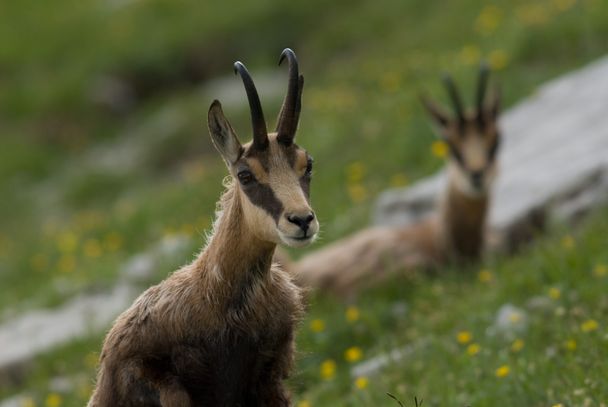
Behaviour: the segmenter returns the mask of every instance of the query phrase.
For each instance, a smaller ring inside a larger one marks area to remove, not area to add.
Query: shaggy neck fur
[[[477,196],[472,196],[461,192],[452,180],[448,180],[449,184],[440,209],[439,221],[442,244],[444,245],[444,253],[457,259],[475,259],[479,257],[483,247],[485,222],[488,205],[488,193],[484,192]]]
[[[219,201],[212,235],[207,246],[199,256],[194,264],[198,277],[202,279],[207,287],[212,286],[217,294],[245,290],[255,283],[257,279],[263,280],[268,276],[276,244],[259,239],[246,224],[239,194],[235,185],[231,183],[226,183],[226,190]],[[233,298],[224,296],[223,300],[230,301],[236,300]]]

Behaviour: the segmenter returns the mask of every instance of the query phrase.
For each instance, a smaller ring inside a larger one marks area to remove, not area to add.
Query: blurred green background
[[[226,169],[211,145],[206,128],[206,113],[211,100],[224,97],[227,114],[243,141],[251,138],[248,110],[239,79],[231,74],[234,60],[246,63],[258,86],[270,128],[286,88],[286,69],[275,66],[281,50],[288,46],[296,50],[306,81],[298,141],[316,158],[311,200],[322,224],[323,238],[310,251],[368,224],[370,207],[380,190],[408,184],[441,168],[442,159],[431,154],[432,133],[416,98],[421,89],[442,96],[438,79],[443,71],[451,71],[471,99],[478,62],[487,59],[502,85],[506,107],[532,93],[541,83],[603,55],[608,48],[608,2],[597,0],[478,1],[350,0],[293,2],[274,0],[221,2],[185,0],[56,0],[51,2],[4,0],[0,8],[0,323],[10,320],[29,310],[57,306],[79,294],[112,288],[125,262],[172,235],[186,240],[186,249],[159,262],[141,286],[157,282],[179,265],[189,261],[204,241]],[[608,212],[601,210],[575,233],[554,224],[551,234],[514,259],[494,257],[477,267],[446,271],[445,277],[400,277],[348,304],[321,296],[311,297],[309,315],[298,334],[301,352],[292,385],[299,406],[398,405],[384,393],[391,392],[409,406],[415,394],[429,405],[507,406],[598,405],[608,399],[606,358],[608,354],[605,264],[608,260],[602,241],[608,222]],[[24,394],[23,405],[82,405],[88,397],[103,333],[95,332],[35,359],[23,377],[0,385],[0,399]],[[512,344],[483,335],[498,305],[549,293],[561,320],[530,333],[514,353]],[[350,377],[350,364],[399,346],[421,342],[425,345],[406,363],[394,364],[372,377]],[[455,339],[459,331],[470,333],[481,352],[467,352],[470,342]],[[52,386],[58,376],[74,384],[65,391]],[[592,320],[598,325],[588,331],[579,327]]]

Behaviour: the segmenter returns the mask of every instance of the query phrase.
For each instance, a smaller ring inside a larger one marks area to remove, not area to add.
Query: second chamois
[[[479,73],[474,107],[466,111],[456,85],[450,76],[446,75],[443,80],[454,109],[453,116],[426,97],[422,97],[423,104],[433,121],[438,135],[448,147],[449,152],[446,167],[446,185],[437,202],[437,208],[433,216],[411,225],[402,227],[374,227],[366,229],[310,254],[289,267],[304,286],[326,289],[348,296],[363,284],[378,282],[394,271],[437,266],[448,261],[475,260],[481,255],[485,242],[485,226],[489,206],[491,189],[497,173],[496,157],[500,142],[500,133],[498,123],[500,100],[498,88],[491,92],[487,92],[489,69],[483,64]]]

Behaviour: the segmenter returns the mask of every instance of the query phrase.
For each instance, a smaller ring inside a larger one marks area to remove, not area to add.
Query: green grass
[[[608,227],[608,210],[604,209],[595,214],[573,233],[559,226],[553,226],[554,237],[542,238],[517,256],[493,258],[476,267],[443,270],[435,276],[411,273],[397,276],[385,285],[368,291],[349,304],[330,298],[317,296],[311,299],[309,313],[299,329],[297,373],[289,382],[298,400],[312,405],[377,406],[397,406],[385,393],[391,393],[408,405],[415,395],[428,406],[484,406],[507,405],[544,406],[560,403],[567,405],[597,405],[608,398],[608,386],[604,379],[608,373],[605,361],[608,356],[608,302],[605,294],[608,287],[608,253],[605,248],[605,232]],[[66,406],[82,405],[88,397],[97,354],[102,338],[95,334],[39,357],[23,385],[0,391],[0,396],[22,390],[41,403],[54,392],[47,381],[52,377],[68,377],[75,388],[61,396]],[[365,377],[366,386],[360,390],[350,372],[354,364],[405,346],[413,349],[405,358]],[[509,303],[523,310],[527,323],[525,329],[510,336],[492,332],[498,308]],[[345,352],[353,346],[360,350],[362,359],[350,362],[345,359]],[[333,374],[322,376],[321,365],[330,359],[336,364]],[[465,343],[460,343],[457,336],[466,331],[472,338]],[[497,377],[497,370],[505,365],[509,369],[505,377]],[[479,345],[478,354],[469,354],[471,344]]]
[[[0,8],[0,278],[0,300],[0,322],[28,309],[58,305],[80,292],[113,286],[123,264],[133,255],[149,249],[165,236],[180,232],[190,237],[190,253],[202,246],[226,172],[207,135],[203,118],[214,95],[201,93],[200,84],[219,75],[231,75],[231,62],[241,58],[255,74],[274,67],[281,48],[290,46],[296,49],[306,80],[298,142],[316,157],[311,199],[322,223],[323,239],[312,250],[366,225],[374,197],[387,187],[413,181],[438,169],[443,163],[429,153],[433,136],[416,98],[422,89],[445,101],[438,79],[443,71],[451,71],[471,97],[478,59],[489,59],[502,86],[506,107],[534,91],[539,84],[601,56],[608,46],[608,4],[599,0],[495,1],[487,4],[474,0],[443,2],[384,0],[380,2],[312,1],[302,4],[268,0],[227,5],[190,0],[104,1],[39,3],[29,0],[4,2]],[[309,399],[312,405],[397,405],[384,394],[391,391],[408,406],[416,394],[427,405],[545,405],[561,400],[567,405],[581,405],[586,397],[601,400],[601,366],[591,366],[607,348],[602,333],[583,334],[576,329],[585,318],[597,318],[604,333],[605,282],[588,274],[593,264],[607,261],[598,242],[608,217],[604,210],[582,229],[574,250],[563,254],[558,238],[551,237],[514,259],[496,258],[487,263],[496,279],[488,287],[475,280],[476,270],[452,270],[434,278],[420,276],[397,279],[362,296],[357,303],[362,319],[352,326],[343,320],[344,306],[328,297],[311,298],[310,317],[323,319],[331,330],[313,335],[304,323],[300,336],[301,357],[292,384],[298,397]],[[508,351],[510,344],[483,334],[499,305],[508,301],[522,307],[532,295],[544,295],[552,285],[562,289],[560,303],[567,313],[557,321],[532,314],[524,349],[515,355]],[[31,388],[40,402],[46,395],[49,377],[63,374],[92,376],[85,355],[100,348],[100,335],[93,332],[90,338],[40,357],[25,383],[0,389],[1,397]],[[390,348],[418,342],[423,337],[429,341],[408,360],[390,367],[370,379],[366,391],[354,390],[342,355],[347,346],[360,346],[368,358]],[[114,113],[91,101],[91,90],[100,79],[109,76],[126,82],[137,95],[136,103],[126,112]],[[471,330],[482,351],[473,359],[453,340],[456,331]],[[250,133],[246,106],[226,111],[244,141]],[[319,363],[328,358],[336,359],[338,371],[334,381],[319,380]],[[159,281],[173,268],[191,259],[189,254],[159,266],[152,280]],[[578,342],[577,352],[567,353],[559,345],[571,334]],[[263,100],[267,118],[273,118],[281,100]],[[501,364],[509,364],[512,374],[499,381],[493,373]],[[83,404],[81,397],[65,395],[67,405]],[[406,315],[394,314],[395,304],[407,304]],[[547,322],[539,332],[531,328],[534,320]],[[547,348],[557,355],[546,362]],[[533,373],[520,360],[536,365]],[[591,372],[586,384],[582,369]],[[555,228],[554,235],[567,233]]]
[[[388,391],[407,403],[416,396],[430,406],[462,405],[483,406],[508,405],[544,406],[560,403],[567,405],[598,405],[608,399],[608,387],[604,379],[608,372],[605,361],[608,356],[607,316],[608,256],[605,247],[605,232],[608,225],[608,212],[604,209],[592,217],[574,236],[575,245],[571,248],[561,241],[568,231],[554,227],[556,237],[542,239],[514,258],[495,258],[473,268],[448,270],[435,277],[422,276],[398,277],[385,286],[364,294],[352,304],[360,311],[360,319],[353,323],[345,319],[345,306],[339,303],[316,301],[309,318],[300,333],[300,350],[304,355],[300,363],[300,372],[293,382],[302,398],[310,401],[311,405],[331,405],[332,401],[341,400],[342,405],[396,405],[385,396]],[[370,384],[363,390],[357,389],[349,372],[350,364],[344,358],[345,349],[358,345],[366,359],[403,346],[413,347],[414,351],[398,363],[393,363],[368,378]],[[527,317],[527,330],[510,335],[491,334],[497,311],[503,304],[511,304],[523,310]],[[320,377],[320,365],[326,358],[337,362],[336,376],[328,382]],[[310,329],[310,320],[316,318],[325,321],[326,329],[318,334]],[[471,334],[472,340],[463,345],[456,338],[462,330]],[[506,365],[510,374],[497,378],[497,370]],[[468,353],[470,344],[479,345],[479,352],[473,356]],[[569,341],[575,343],[576,349],[568,348]],[[521,340],[522,348],[512,345]],[[598,323],[599,328],[593,331],[594,322]]]

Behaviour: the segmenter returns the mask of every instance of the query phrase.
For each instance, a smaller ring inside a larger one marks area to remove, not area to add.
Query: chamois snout
[[[477,171],[472,171],[470,174],[470,179],[472,187],[477,190],[481,190],[483,188],[484,172],[481,170]]]
[[[286,245],[294,247],[301,247],[309,244],[315,239],[319,228],[318,222],[314,213],[310,208],[286,212],[285,213],[278,226],[280,238]]]
[[[287,214],[286,217],[288,221],[296,225],[301,229],[303,233],[302,237],[306,237],[310,224],[315,218],[315,217],[313,212],[309,212],[302,215],[300,214]]]

